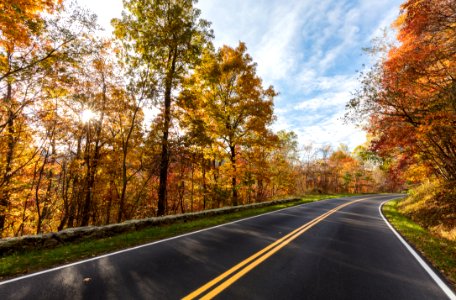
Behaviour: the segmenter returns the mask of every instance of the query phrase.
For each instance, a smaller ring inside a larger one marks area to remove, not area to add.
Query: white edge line
[[[381,216],[390,229],[407,249],[423,268],[428,274],[443,291],[451,300],[456,300],[456,296],[452,290],[448,286],[421,257],[404,239],[395,229],[389,222],[384,215],[382,211],[382,208],[385,203],[393,199],[387,200],[381,203],[379,207],[379,212]]]
[[[87,259],[68,264],[37,272],[25,275],[7,280],[0,282],[0,286],[28,278],[37,276],[39,275],[56,271],[88,262],[93,261],[107,257],[131,251],[161,243],[180,238],[191,235],[225,226],[236,223],[255,218],[289,209],[295,208],[301,206],[320,202],[325,200],[342,199],[349,197],[341,197],[339,198],[330,198],[306,203],[269,212],[262,214],[241,219],[227,223],[222,224],[207,228],[202,229],[195,231],[172,237],[137,246],[113,252]]]

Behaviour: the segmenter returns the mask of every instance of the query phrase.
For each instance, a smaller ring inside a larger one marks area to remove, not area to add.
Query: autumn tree
[[[61,1],[7,1],[1,3],[0,18],[1,31],[0,40],[0,89],[3,95],[0,110],[0,150],[2,154],[0,160],[0,232],[5,228],[6,211],[11,203],[12,181],[26,183],[22,180],[12,180],[17,176],[37,158],[41,151],[39,141],[31,141],[32,130],[38,130],[40,126],[29,127],[36,121],[31,118],[31,114],[25,114],[26,110],[38,104],[47,92],[46,81],[53,76],[54,69],[58,61],[62,67],[64,62],[75,63],[74,59],[81,53],[81,48],[76,46],[78,40],[83,40],[84,34],[94,28],[94,18],[70,6],[66,9],[59,5]],[[43,12],[54,13],[44,17]],[[60,73],[65,69],[61,68]]]
[[[281,130],[277,132],[275,142],[273,146],[269,160],[266,164],[268,165],[271,171],[270,176],[272,195],[270,196],[295,194],[298,180],[298,167],[300,163],[298,153],[298,139],[297,134],[292,131]]]
[[[201,103],[199,107],[204,113],[201,126],[205,128],[209,138],[228,154],[231,167],[231,183],[232,205],[238,205],[238,157],[242,147],[248,145],[252,146],[259,141],[259,136],[268,134],[268,126],[273,120],[273,99],[276,93],[272,87],[263,88],[261,79],[256,75],[256,65],[248,53],[244,43],[240,43],[235,49],[225,45],[215,53],[209,50],[205,52],[201,65],[196,68],[195,72],[189,80],[190,83],[182,93],[182,97]]]
[[[282,154],[289,153],[290,149],[285,148],[289,145],[294,145],[294,140],[290,144],[288,140],[280,140],[280,134],[269,132],[257,137],[258,139],[254,144],[243,147],[241,155],[243,164],[243,172],[241,180],[247,191],[247,204],[253,201],[260,202],[277,195],[277,191],[281,190],[287,192],[287,187],[292,186],[295,180],[287,181],[288,177],[286,175],[293,172],[293,161],[289,161]],[[278,176],[285,175],[283,179]],[[285,174],[280,172],[285,170]]]
[[[42,33],[45,23],[41,15],[42,11],[52,11],[58,3],[53,1],[35,3],[37,1],[18,1],[8,0],[0,2],[0,90],[2,94],[0,110],[0,151],[1,155],[0,162],[0,237],[4,228],[11,195],[11,183],[14,176],[30,161],[26,158],[18,162],[18,153],[23,153],[27,150],[20,144],[27,141],[21,126],[18,122],[24,125],[24,117],[22,113],[25,104],[17,99],[14,75],[31,67],[36,62],[40,60],[33,56],[33,60],[23,63],[25,54],[21,51],[26,51],[33,47],[33,39]]]
[[[375,137],[371,148],[384,156],[391,155],[404,158],[398,166],[406,163],[410,165],[421,164],[433,171],[436,176],[448,182],[454,182],[456,178],[456,134],[454,125],[456,121],[454,88],[456,73],[456,53],[454,49],[456,33],[454,25],[456,21],[456,5],[454,1],[440,0],[424,1],[410,0],[403,3],[401,14],[395,23],[398,33],[398,44],[391,47],[384,59],[367,72],[362,79],[363,88],[359,90],[355,97],[347,106],[360,118],[369,117],[367,128]]]
[[[171,109],[173,97],[173,93],[178,87],[183,77],[198,60],[202,48],[212,34],[209,30],[209,23],[200,18],[201,11],[194,7],[195,0],[158,0],[154,1],[148,0],[125,0],[123,5],[126,9],[121,20],[117,19],[113,21],[116,36],[123,41],[128,53],[127,62],[133,69],[137,70],[137,77],[147,82],[150,97],[161,100],[163,107],[163,116],[160,167],[160,181],[158,191],[158,215],[164,215],[166,208],[167,180],[169,164],[169,130],[172,122]]]
[[[138,173],[142,171],[144,167],[143,158],[144,154],[140,146],[143,141],[143,137],[142,124],[144,120],[144,115],[143,110],[145,99],[141,97],[137,98],[127,89],[119,89],[117,86],[115,95],[117,106],[114,123],[118,126],[113,126],[112,133],[120,151],[121,163],[121,169],[119,189],[119,205],[116,218],[119,223],[125,218],[126,214],[127,189],[128,185]],[[118,181],[114,177],[113,181]]]
[[[5,0],[0,3],[0,62],[1,71],[0,76],[0,81],[7,79],[7,77],[31,67],[48,58],[56,51],[56,48],[48,48],[49,51],[29,57],[24,56],[26,53],[20,53],[22,49],[34,50],[34,55],[40,46],[35,43],[35,38],[40,36],[46,27],[46,22],[42,16],[43,12],[51,13],[58,8],[62,0],[49,0],[45,1],[25,0]],[[22,64],[19,64],[15,59],[22,58]]]

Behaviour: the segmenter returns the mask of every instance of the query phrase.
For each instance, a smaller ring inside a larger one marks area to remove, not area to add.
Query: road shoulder
[[[379,207],[379,211],[385,222],[409,251],[432,278],[441,288],[450,299],[456,300],[456,295],[454,291],[456,288],[456,242],[436,237],[400,213],[397,209],[397,205],[400,199],[383,202]],[[432,266],[432,267],[426,262],[427,260]]]

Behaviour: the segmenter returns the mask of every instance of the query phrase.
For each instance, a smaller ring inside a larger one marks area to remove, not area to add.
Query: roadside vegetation
[[[445,276],[454,289],[456,289],[456,239],[448,237],[442,237],[442,230],[432,230],[432,227],[425,228],[408,217],[403,211],[413,211],[413,205],[409,204],[415,199],[412,196],[407,198],[390,201],[383,206],[383,212],[385,216],[400,234],[438,270]],[[421,200],[414,205],[419,208],[415,212],[420,212],[420,204]],[[427,218],[418,217],[418,222],[423,223]],[[412,213],[415,218],[417,217]]]
[[[0,281],[15,276],[32,272],[93,257],[99,255],[159,240],[194,231],[260,214],[306,203],[327,199],[350,196],[346,194],[336,194],[332,195],[304,195],[300,200],[283,204],[275,205],[216,216],[185,222],[180,222],[169,225],[161,226],[155,226],[138,231],[125,233],[105,238],[85,240],[77,243],[72,243],[51,249],[46,249],[18,252],[6,255],[0,257]]]
[[[411,190],[408,197],[399,203],[398,208],[399,211],[424,228],[430,231],[433,235],[453,241],[456,241],[456,206],[455,202],[456,196],[456,191],[453,187],[449,187],[439,181],[427,181],[415,189]]]

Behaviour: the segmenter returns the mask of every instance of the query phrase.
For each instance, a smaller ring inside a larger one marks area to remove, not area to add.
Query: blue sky
[[[380,34],[382,29],[389,26],[398,15],[402,0],[291,0],[200,0],[198,6],[202,11],[202,17],[212,22],[215,35],[214,43],[217,48],[223,45],[236,46],[240,40],[245,42],[254,60],[258,64],[257,71],[262,78],[265,86],[272,84],[280,94],[275,101],[275,113],[278,119],[272,127],[275,131],[283,129],[292,130],[298,134],[300,145],[311,143],[317,145],[331,144],[335,148],[341,143],[347,144],[351,149],[365,142],[365,133],[351,125],[343,124],[344,107],[358,85],[356,71],[361,69],[363,64],[369,64],[369,57],[363,54],[361,48],[369,46],[372,39]],[[120,15],[122,8],[121,0],[77,0],[80,4],[89,8],[98,15],[100,23],[110,31],[109,20]]]

